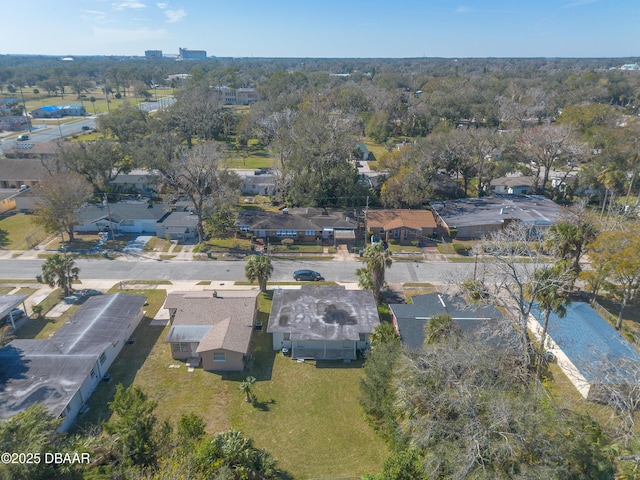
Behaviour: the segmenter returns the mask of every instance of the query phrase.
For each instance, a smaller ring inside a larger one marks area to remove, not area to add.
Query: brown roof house
[[[186,361],[190,367],[202,365],[203,369],[209,371],[242,371],[245,367],[245,361],[249,352],[254,324],[258,291],[198,291],[196,292],[176,292],[168,294],[164,307],[169,310],[171,326],[165,342],[171,344],[171,352],[174,359]]]
[[[322,286],[306,285],[298,289],[279,289],[274,292],[267,332],[273,334],[273,349],[289,354],[295,359],[336,360],[350,361],[357,358],[357,353],[370,347],[369,336],[380,322],[373,294],[370,290],[347,290],[342,286]]]
[[[400,244],[409,243],[413,240],[432,236],[434,231],[436,231],[436,224],[432,211],[426,210],[396,209],[387,209],[385,210],[368,210],[366,217],[367,219],[367,231],[379,236],[387,242],[392,239],[396,239]]]
[[[47,169],[40,159],[34,158],[25,158],[21,159],[11,158],[0,158],[0,188],[7,189],[20,189],[23,184],[27,187],[32,187],[36,185],[46,177],[49,173]]]

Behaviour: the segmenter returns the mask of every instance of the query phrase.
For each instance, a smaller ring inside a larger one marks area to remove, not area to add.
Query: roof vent
[[[288,214],[288,208],[284,207],[286,208],[283,208],[282,213],[284,214]]]

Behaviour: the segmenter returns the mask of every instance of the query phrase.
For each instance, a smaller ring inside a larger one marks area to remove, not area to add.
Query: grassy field
[[[379,472],[388,453],[385,445],[365,422],[358,401],[358,380],[362,374],[361,361],[346,365],[340,362],[314,362],[298,363],[273,351],[270,336],[265,331],[271,305],[269,294],[259,297],[258,321],[263,321],[265,329],[255,332],[252,345],[253,368],[246,372],[216,374],[197,369],[189,373],[183,362],[171,359],[169,346],[163,342],[170,327],[150,326],[150,317],[161,307],[165,290],[134,291],[148,297],[147,315],[134,334],[137,343],[125,347],[109,371],[113,381],[100,384],[88,403],[90,409],[78,422],[77,428],[81,430],[94,423],[108,419],[111,413],[107,406],[118,383],[138,385],[159,403],[156,412],[160,421],[167,419],[174,421],[183,413],[194,412],[204,419],[210,434],[230,428],[238,429],[253,439],[258,447],[266,449],[277,458],[279,467],[295,478],[358,476],[364,472]],[[244,394],[237,388],[247,375],[256,377],[255,391],[258,401],[254,404],[244,403]]]
[[[48,237],[43,227],[37,225],[33,222],[34,216],[20,213],[14,213],[0,217],[0,248],[10,250],[26,250],[32,248]]]

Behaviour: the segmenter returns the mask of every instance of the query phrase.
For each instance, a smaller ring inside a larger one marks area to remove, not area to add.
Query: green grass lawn
[[[379,472],[388,453],[387,448],[366,422],[358,401],[359,389],[358,385],[362,372],[360,361],[347,365],[340,362],[314,362],[298,363],[272,350],[271,336],[266,330],[271,303],[269,293],[259,296],[257,320],[264,323],[263,331],[256,331],[252,342],[253,368],[246,372],[215,374],[198,368],[189,374],[183,362],[171,359],[169,346],[163,342],[170,327],[150,326],[149,319],[162,306],[165,290],[136,291],[149,297],[146,316],[134,333],[136,344],[126,346],[109,370],[113,381],[100,384],[88,402],[90,410],[81,417],[76,428],[83,429],[94,423],[108,419],[111,414],[106,403],[112,399],[117,383],[139,385],[158,405],[156,412],[160,422],[167,418],[173,422],[183,413],[192,412],[204,418],[210,435],[233,427],[253,439],[257,447],[267,449],[278,461],[278,467],[297,479],[320,477],[357,477],[366,472]],[[255,391],[258,401],[254,404],[245,403],[243,394],[238,387],[247,375],[256,377]]]
[[[171,242],[153,235],[144,247],[143,246],[143,251],[148,252],[168,252],[171,246]]]
[[[10,250],[26,250],[32,248],[46,238],[47,234],[42,226],[37,225],[33,222],[34,216],[20,213],[14,213],[0,217],[0,248]]]

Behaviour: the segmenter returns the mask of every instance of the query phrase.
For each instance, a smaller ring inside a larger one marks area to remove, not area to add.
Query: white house
[[[146,233],[155,234],[157,222],[167,213],[162,205],[149,203],[145,201],[137,202],[121,202],[110,204],[87,204],[81,207],[76,211],[75,218],[76,224],[73,229],[77,232],[98,232],[112,230],[116,233]]]
[[[83,406],[131,336],[143,317],[143,308],[147,297],[117,293],[118,294],[90,297],[80,308],[59,330],[46,340],[20,339],[14,340],[0,350],[0,363],[3,367],[0,371],[0,418],[8,418],[21,412],[36,403],[43,403],[52,415],[63,418],[59,431],[66,431],[72,425]]]

